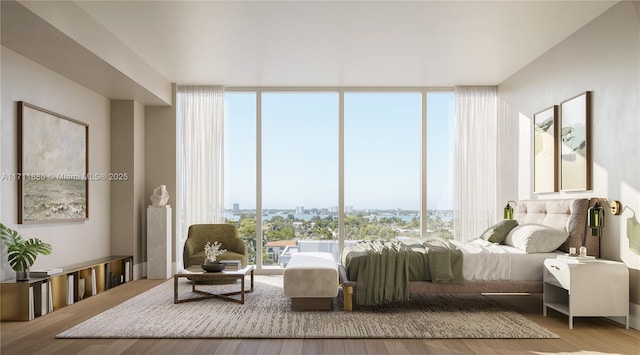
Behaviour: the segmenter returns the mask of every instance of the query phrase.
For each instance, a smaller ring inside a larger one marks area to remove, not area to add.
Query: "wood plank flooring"
[[[548,317],[542,317],[541,295],[491,295],[493,299],[510,306],[533,321],[559,335],[560,339],[340,339],[240,339],[236,340],[202,339],[55,339],[56,334],[155,286],[164,281],[143,279],[128,283],[54,312],[30,322],[0,322],[0,355],[21,354],[190,354],[289,354],[293,355],[336,354],[490,354],[526,354],[574,353],[578,352],[639,355],[640,351],[640,331],[624,329],[622,325],[604,318],[574,318],[574,330],[569,330],[567,317],[551,310]]]

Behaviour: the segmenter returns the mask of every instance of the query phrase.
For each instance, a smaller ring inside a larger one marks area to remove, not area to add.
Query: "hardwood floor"
[[[569,330],[567,317],[551,310],[548,317],[542,316],[540,295],[491,295],[493,299],[510,306],[533,321],[559,335],[560,339],[360,339],[240,339],[236,340],[200,339],[55,339],[56,334],[112,307],[163,282],[159,280],[136,280],[29,322],[1,322],[0,327],[1,355],[20,354],[217,354],[407,354],[485,354],[489,353],[508,354],[526,353],[530,354],[571,353],[581,352],[615,354],[638,354],[640,347],[640,331],[631,329],[627,330],[622,325],[604,318],[575,318],[573,330]]]

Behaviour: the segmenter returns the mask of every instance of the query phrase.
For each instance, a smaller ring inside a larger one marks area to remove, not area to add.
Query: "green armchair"
[[[247,265],[248,255],[248,251],[245,243],[238,235],[236,227],[230,224],[194,224],[189,227],[188,232],[188,236],[184,246],[183,256],[184,266],[186,268],[193,265],[201,265],[205,260],[204,247],[207,242],[219,241],[224,249],[228,250],[217,258],[220,260],[240,260],[243,267]]]

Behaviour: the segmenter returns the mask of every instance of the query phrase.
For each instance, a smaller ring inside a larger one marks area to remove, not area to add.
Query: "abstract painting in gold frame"
[[[556,192],[558,189],[557,167],[558,145],[556,144],[558,107],[559,106],[555,105],[535,114],[534,113],[533,136],[533,141],[534,151],[533,155],[534,167],[534,193],[545,193]]]
[[[587,91],[565,101],[561,103],[560,114],[561,125],[560,138],[561,149],[560,162],[561,191],[582,191],[591,189],[591,165],[590,142],[591,100],[591,92]]]

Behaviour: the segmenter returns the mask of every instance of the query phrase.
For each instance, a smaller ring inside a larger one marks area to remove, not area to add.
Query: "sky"
[[[339,125],[339,96],[337,92],[262,92],[262,203],[264,209],[325,208],[338,205]],[[351,206],[355,209],[391,209],[420,210],[420,136],[421,98],[419,92],[345,92],[345,113],[344,126],[345,206]],[[225,207],[230,208],[237,202],[241,209],[255,209],[256,202],[256,93],[226,92],[225,97]],[[451,209],[451,170],[449,162],[449,145],[453,113],[453,92],[434,92],[427,94],[427,111],[428,129],[427,140],[428,174],[427,204],[429,209]]]

